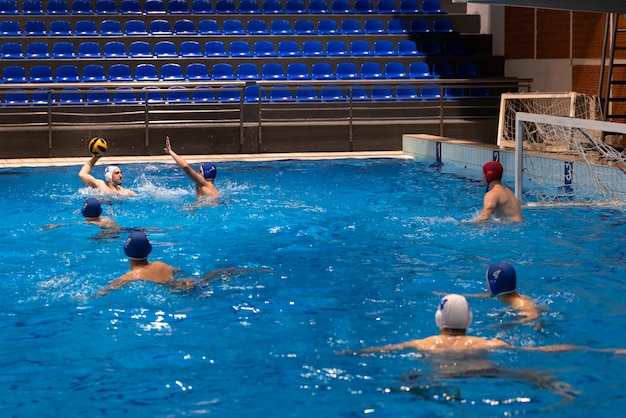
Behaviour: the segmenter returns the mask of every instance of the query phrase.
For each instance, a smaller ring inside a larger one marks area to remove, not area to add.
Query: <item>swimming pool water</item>
[[[154,163],[123,165],[124,184],[140,193],[137,198],[107,199],[103,212],[127,229],[145,228],[154,247],[150,260],[162,260],[182,270],[181,277],[198,277],[214,269],[228,267],[257,270],[187,293],[140,282],[100,298],[86,298],[129,269],[122,248],[127,234],[101,236],[99,228],[84,223],[79,211],[85,198],[91,196],[76,176],[79,167],[0,169],[3,185],[0,232],[0,327],[0,413],[4,416],[91,416],[175,417],[196,415],[298,417],[500,416],[549,413],[553,416],[618,416],[624,408],[624,356],[588,351],[563,353],[497,352],[490,355],[501,375],[450,379],[436,376],[421,354],[406,352],[365,356],[339,355],[337,351],[399,342],[435,334],[434,313],[440,292],[468,294],[485,292],[484,273],[490,262],[509,261],[517,268],[519,291],[534,298],[545,310],[540,319],[530,324],[510,324],[515,317],[494,299],[470,298],[474,316],[470,332],[485,337],[499,337],[515,345],[574,344],[595,347],[626,347],[626,306],[623,301],[626,229],[621,208],[580,207],[524,208],[524,224],[475,224],[468,222],[480,209],[484,188],[477,173],[449,165],[437,170],[420,161],[377,159],[219,163],[216,183],[223,196],[218,206],[195,207],[191,183],[175,165]],[[552,382],[565,382],[578,392],[570,401],[525,379],[514,379],[503,370],[551,375]],[[94,174],[100,177],[103,166],[96,166]]]

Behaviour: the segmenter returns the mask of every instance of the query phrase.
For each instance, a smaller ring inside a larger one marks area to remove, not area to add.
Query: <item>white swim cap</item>
[[[450,294],[443,297],[440,302],[435,317],[436,323],[439,328],[462,329],[467,329],[471,323],[472,315],[466,298],[457,294]]]
[[[104,173],[105,180],[108,182],[111,182],[112,180],[112,176],[113,172],[117,169],[119,169],[119,167],[114,165],[110,165],[105,168]]]

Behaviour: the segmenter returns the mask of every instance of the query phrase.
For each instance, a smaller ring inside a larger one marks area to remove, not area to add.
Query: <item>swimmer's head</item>
[[[216,167],[214,164],[210,163],[203,163],[200,168],[200,172],[206,180],[211,180],[215,179],[217,171]]]
[[[132,231],[126,240],[124,248],[124,251],[128,258],[132,260],[139,260],[137,261],[145,260],[151,252],[152,246],[147,236],[144,232],[138,231]]]
[[[491,296],[496,296],[513,292],[516,290],[516,273],[512,265],[506,262],[500,262],[491,265],[486,272],[486,278],[488,291]]]
[[[493,181],[497,180],[501,180],[503,175],[503,166],[497,161],[492,161],[483,165],[483,170],[487,184],[491,183]]]
[[[107,182],[111,182],[113,173],[116,170],[121,170],[118,166],[112,165],[105,167],[104,174],[105,179]]]
[[[82,215],[86,218],[98,218],[102,212],[102,208],[100,202],[95,198],[91,197],[87,199],[83,202]]]
[[[443,328],[464,330],[468,328],[472,319],[472,315],[466,298],[457,294],[450,294],[443,297],[439,303],[435,317],[436,323],[439,328]]]

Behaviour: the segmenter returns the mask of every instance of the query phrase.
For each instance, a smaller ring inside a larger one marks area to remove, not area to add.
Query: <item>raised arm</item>
[[[78,176],[85,185],[94,188],[98,188],[102,185],[103,181],[95,178],[91,175],[91,171],[94,166],[97,162],[101,156],[94,155],[90,160],[85,163],[79,172]]]
[[[170,155],[174,160],[177,164],[192,181],[197,185],[202,186],[205,181],[203,177],[192,169],[187,162],[172,150],[170,141],[169,136],[166,136],[166,139],[164,151]]]

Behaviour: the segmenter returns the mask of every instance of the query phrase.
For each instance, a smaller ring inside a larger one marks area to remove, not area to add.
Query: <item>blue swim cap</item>
[[[151,252],[152,246],[147,236],[144,232],[138,231],[133,231],[128,237],[125,243],[124,250],[129,259],[134,260],[145,260]]]
[[[82,215],[86,218],[96,218],[100,216],[102,212],[102,208],[100,202],[95,198],[91,197],[91,198],[86,199],[83,205],[82,211]]]
[[[438,328],[461,329],[467,329],[472,321],[472,315],[467,301],[465,297],[457,294],[450,294],[443,297],[439,303],[435,318]]]
[[[506,262],[500,262],[491,265],[488,269],[486,275],[487,287],[490,295],[493,296],[510,293],[516,290],[516,273],[512,265]]]
[[[206,180],[213,179],[215,179],[217,171],[216,167],[214,164],[210,163],[203,163],[200,168],[201,172],[201,173]]]

